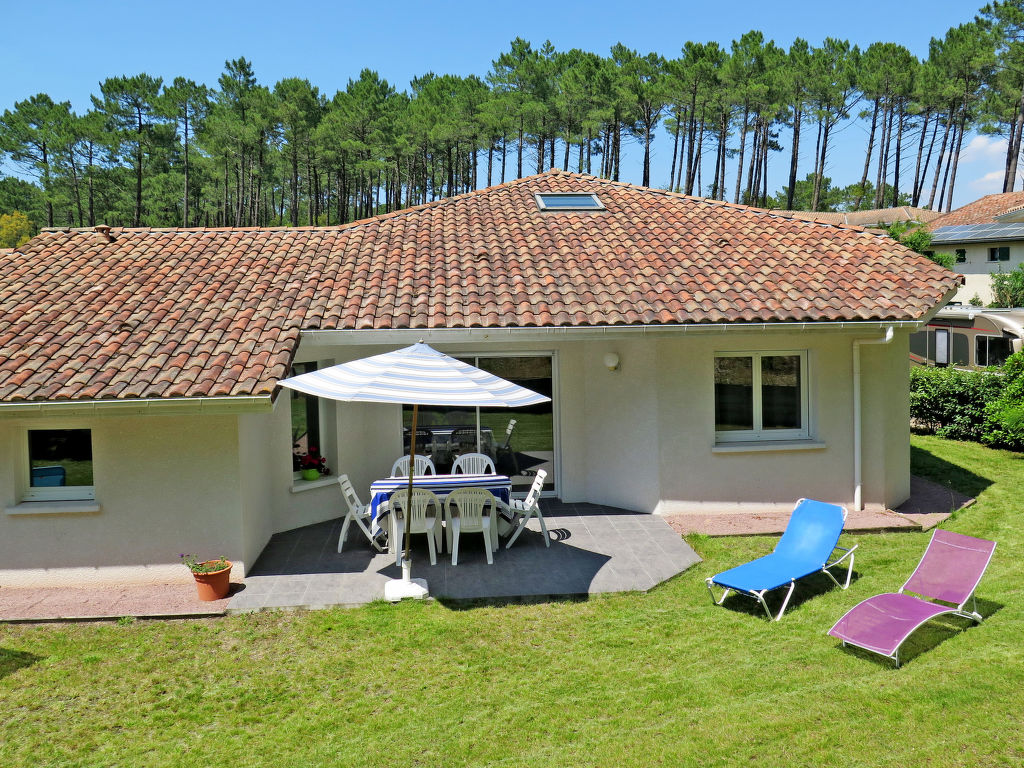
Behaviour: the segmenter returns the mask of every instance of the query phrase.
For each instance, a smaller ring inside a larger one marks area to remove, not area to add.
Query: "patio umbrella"
[[[281,385],[307,394],[339,401],[408,404],[413,406],[411,430],[408,486],[410,497],[412,492],[418,410],[419,405],[515,408],[549,401],[549,398],[439,352],[422,342],[390,352],[341,364],[282,380]],[[410,556],[410,526],[406,525],[404,560],[408,563]]]

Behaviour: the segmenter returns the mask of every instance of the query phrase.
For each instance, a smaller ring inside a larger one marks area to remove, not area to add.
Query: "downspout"
[[[862,436],[861,367],[860,346],[868,344],[888,344],[894,339],[894,326],[889,326],[886,330],[884,337],[869,339],[853,339],[853,397],[854,483],[854,510],[859,511],[863,510],[862,465]]]

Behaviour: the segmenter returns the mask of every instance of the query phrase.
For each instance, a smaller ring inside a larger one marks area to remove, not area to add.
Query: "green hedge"
[[[1002,370],[986,371],[967,371],[954,368],[916,367],[910,370],[910,412],[913,425],[950,439],[975,441],[994,446],[1024,451],[1024,352],[1010,357]]]

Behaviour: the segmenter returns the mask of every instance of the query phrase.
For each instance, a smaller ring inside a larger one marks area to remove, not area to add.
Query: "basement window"
[[[575,193],[539,193],[534,196],[541,211],[595,211],[606,210],[604,206],[595,194]]]

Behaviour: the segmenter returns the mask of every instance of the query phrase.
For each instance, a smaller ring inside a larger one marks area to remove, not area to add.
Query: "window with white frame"
[[[719,352],[714,359],[715,412],[715,441],[724,442],[807,439],[808,435],[807,351]]]
[[[28,501],[55,500],[90,500],[95,498],[91,430],[87,429],[27,429],[29,482],[24,499]]]

